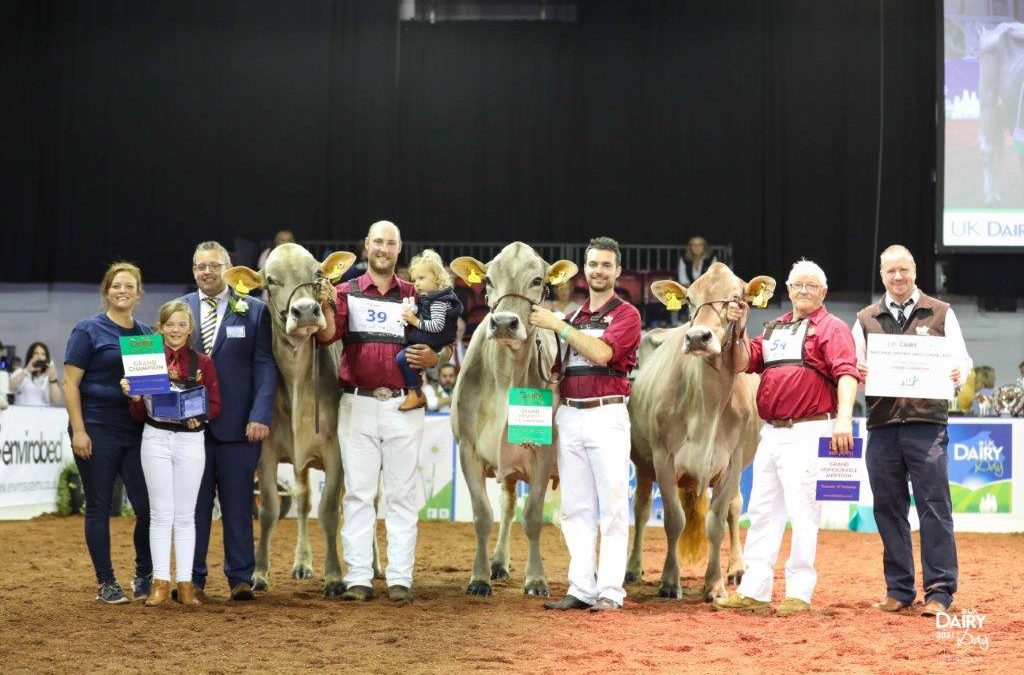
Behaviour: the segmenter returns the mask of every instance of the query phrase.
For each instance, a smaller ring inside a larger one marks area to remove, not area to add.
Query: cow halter
[[[724,326],[724,339],[721,346],[721,353],[724,361],[726,358],[726,351],[730,352],[729,357],[731,361],[731,349],[736,338],[736,322],[726,321],[725,317],[729,303],[734,302],[740,302],[740,300],[732,299],[722,299],[718,300],[710,300],[699,304],[693,311],[690,318],[690,325],[692,326],[701,309],[707,306],[717,315]],[[714,305],[720,305],[721,309],[716,310]],[[692,303],[688,303],[692,307]]]
[[[537,354],[538,371],[542,380],[549,384],[559,385],[564,377],[562,371],[562,348],[561,339],[555,330],[556,350],[555,363],[558,364],[560,373],[555,379],[551,379],[544,371],[542,360],[542,340],[538,333],[535,338]],[[525,295],[513,292],[503,294],[491,305],[488,296],[485,292],[485,299],[492,312],[496,311],[501,302],[507,298],[516,298],[526,301],[531,308],[536,304],[542,304],[549,296],[552,289],[551,284],[546,283],[542,284],[542,295],[540,300],[535,300]],[[488,277],[483,280],[486,286]]]
[[[267,296],[271,311],[279,317],[282,322],[286,322],[288,309],[295,294],[301,289],[312,288],[315,301],[317,297],[317,291],[327,279],[323,274],[321,269],[317,269],[313,281],[299,283],[293,287],[287,298],[284,309],[278,309],[273,299],[273,293],[268,292]],[[320,345],[314,337],[313,342],[312,377],[314,393],[314,419],[315,433],[320,434],[320,419],[319,404],[320,400],[319,373],[319,361]],[[298,352],[298,346],[293,346],[293,352]]]

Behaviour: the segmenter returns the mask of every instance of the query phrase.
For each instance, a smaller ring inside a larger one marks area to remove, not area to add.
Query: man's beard
[[[381,274],[390,274],[394,272],[395,266],[395,260],[387,259],[382,259],[375,256],[369,259],[370,268],[376,273]]]

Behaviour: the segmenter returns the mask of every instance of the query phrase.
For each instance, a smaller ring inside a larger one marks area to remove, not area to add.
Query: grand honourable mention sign
[[[867,335],[866,352],[868,371],[865,387],[865,395],[875,397],[904,397],[947,400],[954,398],[954,390],[950,375],[954,362],[946,339],[938,336],[872,334]]]
[[[513,388],[509,390],[509,403],[507,437],[507,442],[518,444],[525,443],[548,444],[552,443],[553,397],[552,391],[547,389]]]

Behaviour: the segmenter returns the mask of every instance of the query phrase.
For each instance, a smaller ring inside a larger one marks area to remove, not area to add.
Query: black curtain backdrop
[[[869,290],[878,271],[874,234],[879,128],[885,122],[879,247],[900,241],[916,252],[921,286],[931,288],[934,276],[936,116],[936,3],[913,1],[876,3],[859,0],[579,1],[577,23],[489,22],[399,23],[396,3],[383,0],[174,0],[28,1],[3,3],[0,73],[3,156],[0,177],[0,278],[9,281],[98,281],[106,263],[122,257],[140,262],[149,281],[188,281],[191,249],[200,240],[269,239],[277,229],[292,228],[300,239],[360,239],[374,219],[392,218],[408,240],[580,241],[605,233],[625,243],[681,243],[694,233],[734,247],[736,270],[745,277],[765,272],[784,279],[792,262],[803,255],[823,265],[833,290]],[[879,49],[884,31],[885,107],[879,117]]]

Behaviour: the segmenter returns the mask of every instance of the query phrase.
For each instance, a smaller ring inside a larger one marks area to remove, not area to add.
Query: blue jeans
[[[874,514],[883,545],[883,564],[888,596],[908,604],[916,598],[914,566],[909,519],[910,495],[907,484],[909,477],[920,522],[920,537],[924,593],[926,602],[935,599],[948,607],[957,588],[958,565],[953,526],[947,464],[948,433],[945,424],[910,423],[870,429],[865,460],[874,500]]]
[[[109,523],[112,507],[115,478],[120,476],[136,515],[133,537],[136,555],[135,576],[148,576],[152,571],[149,537],[150,516],[148,495],[140,458],[141,428],[137,431],[111,427],[96,426],[85,428],[92,442],[92,454],[89,460],[74,456],[81,477],[86,499],[86,509],[84,526],[86,543],[93,563],[98,583],[103,584],[116,582],[111,560]]]
[[[403,375],[405,387],[409,389],[422,388],[422,380],[421,371],[417,370],[408,364],[406,356],[406,352],[407,348],[403,348],[396,356],[396,361],[399,368]]]

